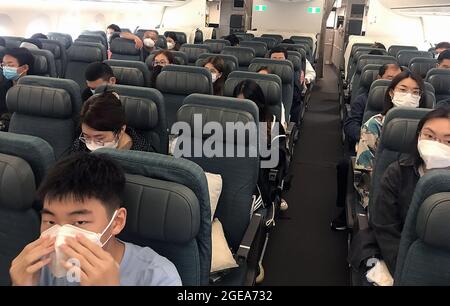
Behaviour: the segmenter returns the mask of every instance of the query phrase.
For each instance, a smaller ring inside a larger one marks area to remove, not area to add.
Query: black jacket
[[[394,275],[397,256],[400,242],[401,234],[416,185],[420,177],[417,165],[410,159],[393,162],[386,170],[381,180],[381,183],[377,198],[371,203],[369,221],[384,260],[391,274]]]

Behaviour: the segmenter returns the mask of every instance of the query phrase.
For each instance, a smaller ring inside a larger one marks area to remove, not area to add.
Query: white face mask
[[[114,141],[110,142],[105,142],[103,146],[99,145],[92,141],[91,142],[87,142],[85,143],[87,148],[92,152],[98,149],[102,148],[106,148],[117,149],[119,142],[118,138]]]
[[[51,261],[49,265],[50,272],[57,278],[63,277],[67,274],[67,270],[64,268],[63,263],[70,259],[60,250],[60,246],[64,244],[66,237],[71,237],[75,238],[77,234],[81,234],[94,243],[102,247],[109,241],[112,236],[111,234],[103,244],[101,241],[103,234],[108,230],[116,216],[118,210],[116,210],[113,215],[110,221],[106,227],[101,233],[97,233],[93,232],[68,224],[61,226],[57,224],[53,226],[45,231],[41,233],[41,237],[45,236],[56,237],[55,246],[55,251],[50,254]]]
[[[210,74],[212,75],[212,82],[215,83],[219,77],[219,74],[215,73]]]
[[[394,97],[392,98],[392,102],[395,107],[408,107],[417,108],[419,105],[419,103],[421,96],[417,95],[414,95],[408,92],[409,93],[399,92],[394,92]]]
[[[143,41],[143,42],[146,47],[153,48],[155,45],[154,39],[153,41],[151,38],[145,38]]]
[[[168,42],[167,45],[168,49],[170,50],[174,48],[175,46],[175,44],[171,42]]]
[[[450,147],[437,141],[429,140],[418,140],[418,150],[421,157],[424,162],[427,169],[442,169],[450,167]]]

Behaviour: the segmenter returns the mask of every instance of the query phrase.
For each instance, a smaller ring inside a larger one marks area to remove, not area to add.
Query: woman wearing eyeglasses
[[[403,227],[416,185],[419,178],[427,172],[436,169],[450,169],[450,107],[439,108],[428,113],[418,124],[417,137],[417,145],[411,157],[400,160],[393,163],[387,168],[381,180],[379,195],[370,208],[370,225],[373,230],[383,258],[391,274],[394,275],[401,234]]]
[[[155,151],[145,138],[132,128],[126,125],[126,117],[125,112],[119,99],[115,93],[111,92],[105,92],[93,96],[86,101],[83,105],[80,116],[80,127],[82,131],[80,137],[74,141],[72,152],[91,152],[101,148],[110,148],[127,150],[146,151]]]
[[[357,154],[356,158],[355,169],[362,171],[364,176],[368,178],[363,185],[357,186],[362,200],[362,206],[367,207],[369,200],[369,183],[377,148],[381,134],[384,118],[388,111],[394,107],[402,107],[421,108],[425,106],[426,98],[424,91],[425,86],[422,78],[418,75],[408,71],[404,71],[395,77],[392,81],[386,92],[384,103],[384,111],[372,117],[362,126],[361,131],[360,140],[357,146]]]
[[[171,51],[165,50],[161,50],[155,54],[152,62],[152,66],[150,67],[149,68],[152,73],[151,80],[151,84],[154,89],[156,85],[156,80],[163,67],[164,67],[170,64],[175,64],[175,58]]]

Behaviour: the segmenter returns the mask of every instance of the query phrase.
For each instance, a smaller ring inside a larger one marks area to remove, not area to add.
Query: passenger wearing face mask
[[[34,285],[47,286],[119,286],[181,286],[181,280],[176,268],[167,258],[161,256],[149,247],[143,247],[119,240],[116,236],[120,234],[126,225],[127,210],[121,206],[125,187],[125,174],[118,164],[108,156],[83,153],[74,155],[59,161],[47,174],[38,191],[38,197],[43,203],[40,238],[28,244],[12,262],[10,270],[10,275],[13,285],[28,286]]]
[[[112,68],[108,65],[104,63],[100,62],[95,62],[88,65],[85,72],[85,75],[87,87],[82,94],[82,100],[85,101],[95,94],[96,88],[103,85],[112,85],[116,84],[117,80],[114,75]]]
[[[382,129],[385,116],[390,109],[394,107],[409,107],[416,108],[424,107],[426,96],[424,93],[424,80],[418,75],[409,71],[404,71],[394,78],[387,90],[384,103],[384,112],[371,117],[367,122],[363,124],[357,149],[355,169],[360,171],[370,179],[372,171],[378,144]],[[370,184],[365,184],[357,187],[361,197],[363,206],[366,207],[369,201],[369,190]]]
[[[224,86],[226,79],[225,64],[223,59],[219,57],[215,56],[212,56],[207,58],[205,63],[203,66],[208,69],[211,73],[213,85],[214,95],[221,96],[223,95]]]
[[[126,150],[147,151],[154,152],[154,148],[148,143],[146,139],[132,128],[126,125],[126,116],[122,105],[116,93],[112,92],[105,92],[103,93],[94,95],[85,102],[82,108],[80,116],[80,123],[81,133],[78,139],[75,140],[72,148],[72,152],[89,152],[94,151],[100,148],[110,148]]]
[[[153,88],[156,88],[156,80],[163,67],[164,67],[170,64],[174,64],[175,62],[175,58],[171,51],[166,50],[162,50],[155,53],[151,66],[149,68],[151,72],[151,83]]]
[[[381,180],[379,195],[370,208],[370,225],[373,230],[383,258],[391,275],[394,275],[401,234],[416,185],[420,177],[426,173],[435,169],[450,169],[450,108],[447,107],[434,110],[428,113],[419,123],[417,133],[417,144],[416,148],[409,158],[404,158],[391,164],[386,170]]]
[[[9,89],[15,85],[21,77],[32,74],[34,58],[28,49],[24,48],[9,48],[5,49],[3,58],[1,62],[1,68],[2,76],[0,84],[0,131],[8,131],[9,121],[10,115],[7,111],[6,104],[6,95]]]
[[[151,53],[153,51],[157,49],[156,44],[158,40],[158,32],[155,30],[149,30],[151,31],[146,31],[143,36],[144,56],[144,58],[147,58]]]
[[[170,32],[166,34],[167,46],[168,50],[177,51],[179,51],[180,47],[180,44],[177,37],[175,33],[171,32]]]

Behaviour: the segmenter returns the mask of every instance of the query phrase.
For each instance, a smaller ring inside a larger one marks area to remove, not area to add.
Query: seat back
[[[146,138],[147,142],[152,145],[156,153],[167,154],[168,150],[168,134],[165,105],[163,96],[158,90],[151,88],[146,88],[123,85],[108,85],[108,88],[118,93],[126,114],[127,124],[133,128]],[[105,87],[100,87],[97,91],[101,92]]]
[[[251,40],[255,37],[254,34],[250,33],[234,33],[241,43],[241,41],[246,41]]]
[[[174,31],[166,31],[164,34],[164,36],[168,37],[167,36],[168,33],[173,33],[175,34],[180,45],[187,43],[187,38],[186,33],[182,32]]]
[[[188,58],[188,64],[190,65],[194,65],[200,54],[206,53],[210,53],[211,51],[208,45],[204,44],[185,44],[181,46],[180,51],[181,51],[187,54]]]
[[[202,44],[204,40],[203,30],[202,32],[200,29],[196,29],[194,36],[194,44]]]
[[[103,63],[105,63],[112,67],[114,74],[118,81],[118,84],[125,85],[144,87],[150,87],[150,73],[145,63],[137,61],[115,60],[107,60]]]
[[[250,40],[253,41],[262,42],[266,44],[268,49],[270,50],[277,46],[277,40],[275,38],[267,37],[255,37]]]
[[[186,157],[200,166],[204,171],[221,175],[223,184],[222,190],[215,214],[222,224],[226,239],[233,252],[237,251],[250,221],[252,210],[252,195],[256,184],[259,171],[258,145],[253,142],[259,138],[258,129],[255,128],[254,133],[248,133],[246,137],[232,137],[222,137],[222,149],[218,149],[219,153],[212,157],[204,155],[193,157]],[[193,131],[194,129],[194,115],[201,116],[202,127],[209,123],[218,122],[223,128],[227,124],[238,123],[252,125],[258,125],[258,110],[256,105],[253,101],[224,97],[194,94],[187,97],[177,114],[177,122],[186,122]],[[183,136],[191,140],[191,144],[198,143],[204,144],[207,140],[204,136],[197,133]],[[245,157],[227,157],[228,149],[232,152],[254,152],[242,154]]]
[[[82,35],[92,35],[101,37],[101,42],[104,46],[108,46],[107,37],[106,33],[103,31],[96,31],[86,30],[82,32]]]
[[[193,93],[213,94],[211,74],[208,69],[202,67],[198,67],[175,65],[168,65],[163,68],[156,80],[156,88],[163,94],[166,107],[166,116],[169,129],[171,128],[176,119],[176,113],[181,106],[185,97]]]
[[[352,56],[352,60],[349,66],[348,75],[349,73],[349,80],[355,74],[357,65],[359,59],[362,55],[369,54],[371,51],[376,50],[384,53],[384,55],[388,55],[387,51],[386,51],[382,49],[367,47],[358,47],[360,48],[356,48],[355,51],[354,55]]]
[[[34,62],[32,70],[32,73],[35,75],[51,77],[57,77],[56,68],[54,57],[52,53],[48,50],[34,49],[29,49],[30,53],[34,56]]]
[[[61,156],[69,150],[75,138],[75,123],[73,119],[73,114],[74,106],[68,92],[64,89],[25,85],[18,84],[9,90],[6,101],[8,109],[12,114],[9,127],[9,132],[34,136],[42,138],[51,145],[57,158]]]
[[[413,58],[426,58],[431,59],[433,58],[433,54],[429,52],[425,51],[407,50],[400,50],[397,54],[397,59],[400,66],[410,67],[409,66],[410,63]]]
[[[265,37],[272,38],[276,40],[276,44],[278,45],[279,44],[283,41],[283,36],[278,34],[262,34],[261,37]]]
[[[417,51],[418,49],[417,47],[413,46],[394,45],[393,45],[389,47],[388,50],[389,55],[392,56],[397,57],[398,52],[402,50],[413,50]]]
[[[360,80],[359,87],[355,88],[352,88],[352,92],[351,101],[352,102],[360,95],[364,93],[368,93],[370,89],[371,84],[377,79],[379,71],[381,65],[369,64],[364,67],[362,71]]]
[[[384,101],[387,89],[391,82],[390,80],[375,80],[370,87],[369,94],[363,118],[363,123],[367,122],[371,117],[375,115],[383,112]],[[427,82],[425,82],[425,96],[426,94],[425,107],[423,108],[433,109],[436,103],[433,86]]]
[[[267,66],[271,70],[273,74],[279,76],[282,82],[282,99],[285,109],[286,121],[288,121],[293,99],[294,83],[294,68],[292,63],[288,60],[277,60],[267,59],[255,58],[252,62],[248,69],[250,72],[254,72],[258,71],[261,67]]]
[[[409,69],[413,72],[419,74],[424,80],[429,70],[436,68],[437,64],[438,64],[437,59],[432,58],[428,58],[414,57],[416,58],[412,58],[409,64]]]
[[[448,272],[450,269],[450,239],[449,235],[450,201],[450,175],[448,170],[435,170],[424,175],[417,184],[411,204],[409,208],[408,212],[402,232],[394,277],[394,285],[401,286],[447,286],[450,282],[450,276]]]
[[[228,40],[222,39],[207,39],[202,43],[209,46],[211,53],[216,53],[216,54],[220,53],[223,49],[224,47],[229,46],[230,46],[230,42]]]
[[[201,54],[196,62],[196,66],[203,67],[206,59],[213,56],[218,57],[223,59],[225,64],[225,69],[227,73],[227,74],[238,69],[239,65],[238,59],[234,56],[233,55],[217,54],[208,53],[205,53]]]
[[[80,41],[81,42],[85,42],[98,43],[106,47],[107,45],[104,44],[104,42],[103,37],[99,35],[89,34],[82,34],[77,37],[74,42]]]
[[[376,201],[379,191],[381,180],[385,171],[390,164],[399,159],[404,157],[404,154],[412,153],[416,145],[417,127],[419,122],[431,109],[407,108],[396,107],[390,110],[387,114],[384,120],[381,136],[375,157],[375,166],[372,175],[369,204],[369,216],[371,204]]]
[[[242,47],[247,47],[252,48],[255,52],[255,56],[258,57],[265,57],[265,54],[266,56],[268,50],[267,45],[265,42],[257,41],[244,41],[239,44]]]
[[[222,50],[221,54],[227,55],[231,55],[235,56],[238,60],[239,66],[239,70],[246,71],[251,62],[255,57],[255,53],[254,49],[246,47],[233,47],[229,46],[231,47],[226,47]]]
[[[80,87],[82,91],[86,88],[85,71],[87,67],[90,63],[96,62],[100,62],[106,59],[103,54],[102,50],[98,45],[84,44],[74,43],[67,51],[68,61],[65,75],[66,79],[71,79],[75,81]]]
[[[167,49],[167,44],[166,37],[162,35],[158,35],[158,38],[156,43],[156,47],[162,49]]]
[[[106,149],[100,149],[93,154],[107,154],[120,163],[126,173],[126,185],[124,197],[124,206],[128,211],[127,224],[120,238],[138,245],[150,247],[159,254],[169,259],[175,266],[181,278],[183,285],[188,286],[208,285],[211,265],[211,214],[207,181],[203,170],[196,164],[184,159],[177,159],[170,156],[146,152],[129,151]]]
[[[110,42],[111,59],[121,60],[138,61],[143,61],[143,56],[142,49],[136,49],[134,41],[128,39],[122,38],[115,38]]]
[[[304,71],[306,66],[306,58],[303,53],[302,55],[300,52],[294,51],[288,51],[288,57],[287,59],[292,62],[294,69],[295,72],[298,73],[302,70]]]
[[[281,122],[282,90],[282,82],[279,76],[272,74],[262,74],[251,72],[235,71],[230,74],[225,82],[224,91],[225,96],[233,97],[234,91],[239,82],[249,79],[255,81],[261,88],[264,94],[264,96],[270,108],[270,110]]]
[[[436,101],[439,102],[450,98],[450,69],[440,69],[434,68],[427,72],[426,81],[430,83],[434,87],[435,91]]]
[[[312,50],[314,46],[314,41],[312,37],[306,36],[291,36],[290,39],[291,39],[296,43],[308,43],[310,46]]]
[[[67,53],[65,47],[60,41],[47,39],[39,39],[42,43],[43,47],[43,49],[50,51],[53,55],[54,58],[57,77],[59,77],[63,78],[67,63]]]
[[[20,45],[25,38],[24,37],[6,36],[1,36],[5,41],[5,47],[8,48],[16,48],[20,47]]]
[[[32,207],[36,189],[34,177],[32,169],[26,161],[18,157],[0,153],[0,217],[2,221],[0,225],[0,285],[11,285],[9,270],[13,259],[22,251],[25,246],[39,237],[40,231],[40,220],[38,214]]]
[[[66,50],[73,44],[73,40],[71,36],[72,35],[62,33],[54,32],[49,32],[47,35],[47,37],[51,40],[56,40],[62,43]]]

